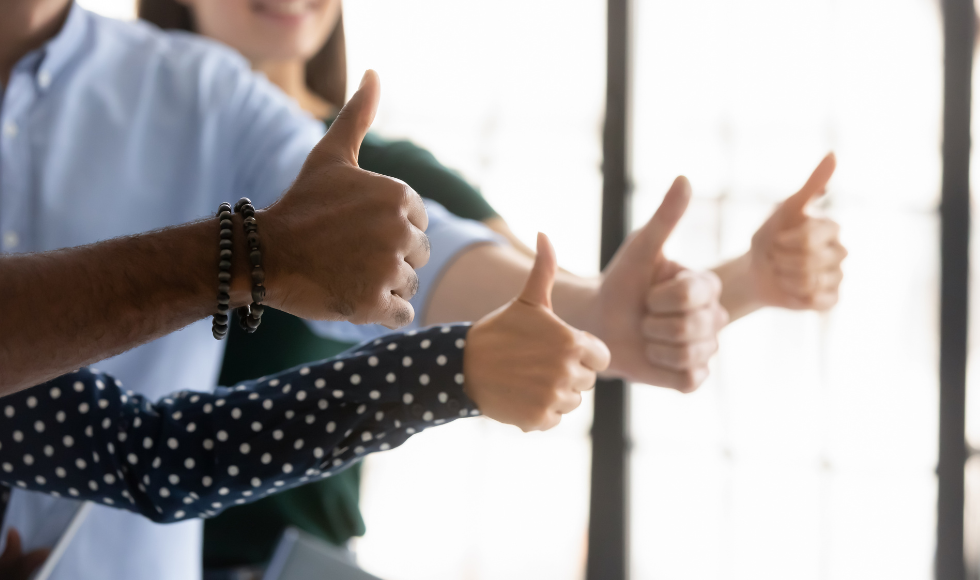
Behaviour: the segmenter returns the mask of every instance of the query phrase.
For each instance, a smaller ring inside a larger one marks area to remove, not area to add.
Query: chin
[[[283,43],[280,38],[278,43],[257,47],[250,51],[241,51],[246,54],[250,60],[268,61],[301,60],[310,60],[317,50],[309,48],[308,43],[294,42],[296,43]]]

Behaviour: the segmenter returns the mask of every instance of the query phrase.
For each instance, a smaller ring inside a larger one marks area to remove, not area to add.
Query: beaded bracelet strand
[[[255,210],[248,198],[243,197],[235,205],[235,211],[241,213],[244,218],[243,223],[249,255],[249,260],[252,267],[251,273],[252,287],[251,294],[253,302],[249,305],[237,309],[240,324],[243,330],[249,333],[254,333],[260,324],[264,309],[262,303],[265,297],[265,275],[262,266],[262,254],[255,216]]]
[[[213,315],[212,324],[212,334],[217,341],[224,338],[228,332],[231,276],[233,237],[231,214],[232,206],[226,202],[219,205],[217,216],[219,220],[219,263],[217,303],[217,312]]]

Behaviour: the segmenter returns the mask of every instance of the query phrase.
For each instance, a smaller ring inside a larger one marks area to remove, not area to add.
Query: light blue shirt
[[[323,130],[323,124],[306,115],[274,86],[250,72],[247,62],[229,48],[187,33],[166,33],[145,24],[113,21],[73,6],[64,27],[53,40],[18,61],[4,90],[0,116],[0,252],[47,251],[160,228],[212,215],[220,202],[248,196],[258,208],[270,204],[288,187]],[[192,579],[200,577],[202,525],[200,521],[160,526],[131,513],[95,505],[55,572],[55,579]],[[175,333],[98,364],[98,369],[112,373],[130,388],[157,399],[179,388],[206,391],[214,388],[224,345],[213,339],[206,319]],[[419,320],[434,282],[456,253],[473,244],[498,241],[495,235],[477,223],[456,218],[429,201],[431,259],[419,272],[421,290],[413,300]],[[50,545],[58,531],[44,526],[65,511],[67,500],[16,490],[4,524],[22,530],[27,548]],[[335,323],[312,323],[318,333],[344,341],[358,341],[386,333],[385,328]]]

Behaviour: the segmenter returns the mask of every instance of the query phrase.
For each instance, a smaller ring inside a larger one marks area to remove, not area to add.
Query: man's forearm
[[[533,265],[533,260],[513,247],[484,244],[470,247],[448,266],[431,292],[425,311],[424,324],[433,324],[477,320],[508,302],[520,293]],[[556,278],[552,297],[555,313],[570,325],[585,330],[593,330],[593,317],[599,281],[560,271]]]
[[[41,253],[0,256],[0,293],[7,306],[0,320],[0,396],[49,380],[77,368],[110,357],[179,329],[214,312],[217,292],[218,226],[216,218],[139,235],[114,239],[86,246]],[[236,219],[232,294],[232,307],[248,303],[248,276],[241,223]]]
[[[722,282],[722,290],[720,298],[721,305],[727,310],[731,321],[738,319],[752,313],[765,305],[758,299],[751,267],[751,257],[747,252],[746,254],[716,267],[712,269]]]

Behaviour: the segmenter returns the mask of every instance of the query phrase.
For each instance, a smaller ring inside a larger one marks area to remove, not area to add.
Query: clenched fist
[[[770,306],[798,309],[828,310],[837,303],[839,286],[843,278],[841,265],[848,253],[839,240],[839,226],[830,219],[809,216],[805,210],[810,201],[823,194],[836,166],[835,156],[831,153],[824,158],[802,188],[784,201],[754,235],[750,251],[744,256],[718,268],[717,272],[724,281],[722,301],[736,319],[759,307]]]
[[[414,311],[408,301],[418,290],[416,270],[429,260],[429,244],[424,232],[429,223],[421,197],[404,182],[360,169],[356,161],[361,142],[374,119],[380,95],[380,84],[376,72],[367,71],[358,90],[307,159],[297,179],[279,201],[257,215],[264,252],[268,305],[308,319],[348,320],[355,323],[379,323],[393,329],[413,321]]]
[[[720,283],[714,273],[689,271],[664,256],[663,245],[687,208],[691,195],[691,188],[686,178],[678,177],[667,193],[659,209],[646,225],[627,240],[604,271],[597,298],[592,306],[589,328],[595,328],[597,336],[608,344],[613,354],[609,373],[629,380],[691,392],[707,378],[709,358],[717,351],[716,333],[728,322],[728,315],[719,303]]]
[[[519,297],[475,323],[468,334],[464,362],[465,392],[477,404],[484,415],[504,423],[516,425],[525,431],[550,429],[559,423],[562,415],[571,412],[581,404],[581,392],[593,388],[597,373],[609,366],[610,354],[603,342],[591,334],[571,327],[556,316],[552,310],[551,293],[557,269],[557,261],[554,250],[546,236],[539,233],[537,257],[524,289]]]

